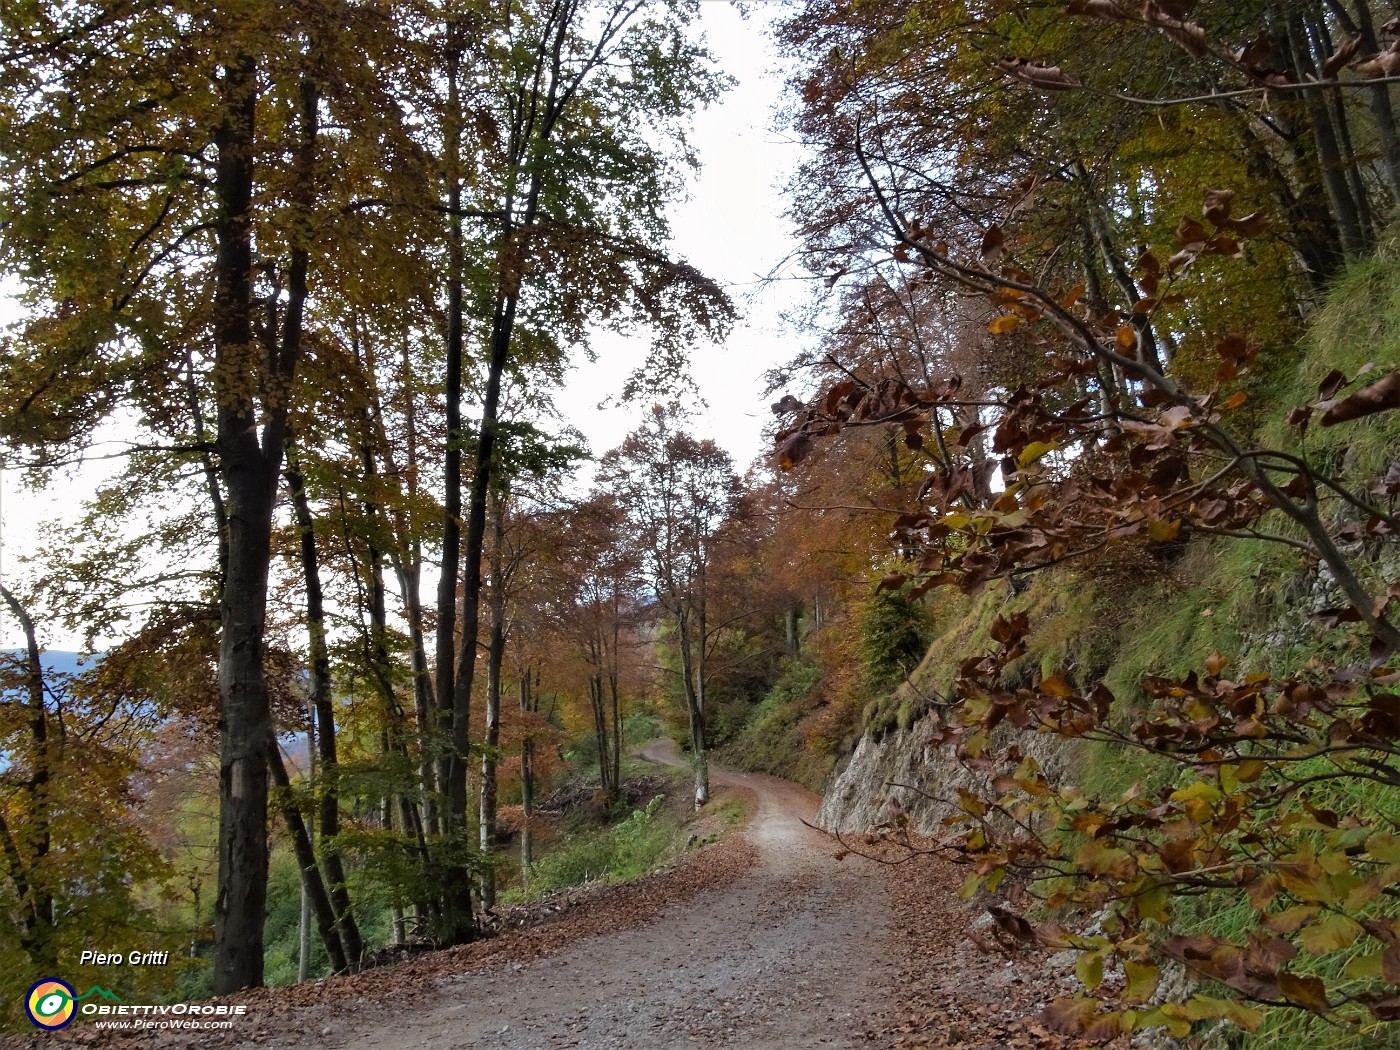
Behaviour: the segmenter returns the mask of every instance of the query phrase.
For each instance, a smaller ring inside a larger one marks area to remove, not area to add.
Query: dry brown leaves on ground
[[[151,1047],[183,1044],[195,1040],[202,1049],[260,1040],[265,1032],[284,1041],[306,1024],[297,1017],[304,1007],[334,1003],[338,1010],[406,1009],[420,996],[433,996],[439,979],[495,965],[522,964],[555,953],[580,939],[642,925],[668,905],[687,899],[708,888],[733,883],[757,861],[758,850],[738,834],[724,840],[686,853],[675,865],[620,886],[597,886],[571,891],[530,908],[510,910],[511,920],[520,922],[532,909],[535,924],[456,948],[424,953],[397,965],[377,967],[356,974],[272,989],[257,989],[210,1001],[248,1004],[248,1018],[236,1021],[231,1031],[198,1033],[103,1031],[86,1022],[44,1037],[46,1046],[60,1043],[99,1047]],[[27,1037],[4,1037],[0,1043],[5,1049],[31,1046]]]

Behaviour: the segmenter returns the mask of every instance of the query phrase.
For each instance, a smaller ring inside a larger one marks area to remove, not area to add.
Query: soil
[[[974,929],[978,909],[956,898],[962,872],[932,859],[893,867],[852,854],[837,862],[838,844],[805,824],[816,815],[818,796],[780,779],[712,769],[716,788],[748,794],[750,821],[744,834],[688,852],[677,866],[625,885],[564,896],[539,925],[352,976],[230,996],[249,1010],[228,1033],[100,1032],[86,1024],[45,1036],[45,1044],[225,1047],[533,1050],[565,1047],[651,1050],[729,1046],[767,1050],[867,1047],[1056,1048],[1082,1045],[1049,1032],[1037,1020],[1043,1005],[1067,991],[1038,954],[1004,954]],[[683,762],[668,742],[648,745],[642,757],[676,766]]]

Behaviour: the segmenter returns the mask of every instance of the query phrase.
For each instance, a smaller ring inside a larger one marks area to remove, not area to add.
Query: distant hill
[[[59,650],[47,650],[41,653],[41,662],[45,673],[78,674],[89,668],[103,657],[102,653],[85,656],[76,652]],[[24,650],[18,648],[0,649],[0,654],[7,656],[24,656]]]

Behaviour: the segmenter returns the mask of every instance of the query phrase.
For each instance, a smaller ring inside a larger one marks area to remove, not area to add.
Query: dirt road
[[[375,1047],[384,1050],[443,1050],[466,1047],[499,1050],[567,1047],[654,1050],[724,1046],[782,1049],[869,1046],[865,1033],[883,1026],[891,1011],[886,997],[895,984],[887,947],[890,916],[885,879],[870,876],[858,859],[834,862],[832,844],[800,823],[815,814],[817,797],[779,779],[714,770],[713,782],[748,789],[756,800],[746,834],[759,856],[744,876],[663,908],[647,925],[580,939],[550,956],[523,963],[502,959],[438,981],[433,994],[406,996],[403,1009],[395,1009],[392,987],[380,998],[304,1007],[295,1011],[296,1039],[283,1042],[275,1027],[259,1026],[257,1046]],[[643,754],[653,761],[681,764],[669,744],[652,744]]]

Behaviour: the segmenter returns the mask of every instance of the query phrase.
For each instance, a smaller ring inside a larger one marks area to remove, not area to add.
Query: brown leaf
[[[1381,957],[1381,974],[1388,983],[1400,985],[1400,943],[1394,943],[1387,947]]]
[[[1318,396],[1320,400],[1332,400],[1342,388],[1347,385],[1348,381],[1344,373],[1336,369],[1332,369],[1318,385]]]
[[[1331,1007],[1327,999],[1325,984],[1318,978],[1281,973],[1277,977],[1278,986],[1286,999],[1293,1003],[1321,1013],[1327,1012]]]
[[[1108,21],[1118,22],[1126,20],[1128,14],[1113,0],[1071,0],[1068,9],[1069,14],[1082,14]]]
[[[1026,919],[1001,907],[993,906],[988,911],[996,923],[997,927],[1019,942],[1031,942],[1035,940],[1034,929]]]
[[[1329,426],[1400,407],[1400,373],[1393,373],[1387,377],[1367,386],[1329,407],[1320,419],[1320,426]]]
[[[1204,199],[1203,216],[1218,228],[1229,219],[1231,210],[1231,203],[1235,193],[1231,190],[1223,190],[1207,189],[1203,195]]]
[[[1001,254],[1004,247],[1004,233],[1000,225],[993,225],[985,233],[981,243],[980,250],[983,259],[987,261],[993,261]]]
[[[1393,50],[1385,50],[1365,61],[1357,63],[1353,68],[1358,75],[1370,79],[1400,75],[1400,54]]]
[[[1175,234],[1178,245],[1184,248],[1198,248],[1204,246],[1210,235],[1204,226],[1199,221],[1183,216],[1178,225]]]
[[[884,590],[898,591],[904,586],[907,581],[907,577],[903,574],[898,572],[890,572],[883,577],[876,589],[876,594]]]
[[[786,438],[779,446],[777,450],[777,458],[780,469],[789,470],[803,460],[811,452],[812,440],[806,433],[799,431]]]
[[[1273,41],[1266,31],[1261,30],[1255,37],[1236,52],[1235,57],[1240,64],[1249,69],[1256,69],[1271,56],[1273,48]]]
[[[1229,219],[1221,224],[1222,228],[1227,229],[1244,239],[1252,239],[1261,236],[1269,226],[1270,219],[1262,212],[1257,211],[1239,219]]]
[[[825,397],[824,406],[826,413],[831,416],[837,416],[838,405],[856,391],[857,385],[853,380],[844,380],[831,388]]]
[[[1323,68],[1323,78],[1331,79],[1355,57],[1363,43],[1361,34],[1356,34],[1340,45],[1337,49],[1326,61]]]
[[[1143,8],[1144,20],[1180,46],[1195,58],[1202,59],[1211,54],[1206,33],[1200,25],[1184,20],[1184,12],[1190,8],[1180,3],[1172,3],[1167,0],[1147,0]],[[1173,14],[1179,10],[1182,14]]]
[[[1051,1029],[1068,1035],[1077,1035],[1083,1032],[1097,1011],[1097,1002],[1093,999],[1084,997],[1055,999],[1043,1012],[1042,1018]]]
[[[1044,90],[1070,90],[1081,86],[1080,81],[1062,71],[1059,67],[1012,56],[1006,56],[996,61],[996,67],[1015,78]]]
[[[1220,234],[1208,240],[1205,249],[1208,253],[1231,257],[1238,257],[1242,255],[1243,250],[1239,242],[1233,238]]]
[[[1198,251],[1188,248],[1180,251],[1170,257],[1167,264],[1169,272],[1174,275],[1190,266],[1197,259]]]

